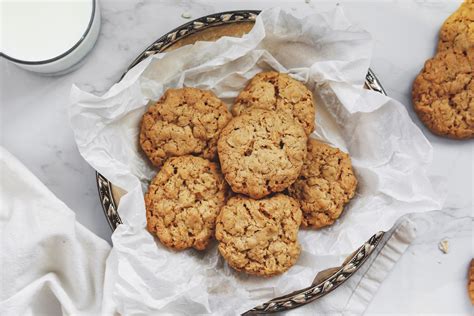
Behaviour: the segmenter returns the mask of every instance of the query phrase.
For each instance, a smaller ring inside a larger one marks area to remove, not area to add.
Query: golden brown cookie
[[[306,143],[307,137],[301,125],[295,122],[293,118],[283,113],[258,109],[255,109],[232,119],[222,131],[218,143],[218,152],[222,170],[227,181],[234,192],[246,194],[253,198],[261,198],[273,192],[278,192],[282,191],[295,181],[302,168],[306,153]]]
[[[473,138],[474,134],[474,82],[472,82],[472,73],[474,66],[474,0],[466,0],[444,23],[440,31],[437,54],[426,62],[424,67],[413,83],[412,97],[415,111],[423,123],[434,133],[439,135],[457,139]]]
[[[474,136],[474,82],[472,78],[473,63],[469,61],[465,54],[457,52],[452,49],[446,49],[437,53],[435,57],[427,61],[423,69],[416,79],[413,85],[412,97],[414,105],[414,108],[420,119],[430,130],[436,134],[453,138],[460,139],[470,138]]]
[[[297,201],[283,194],[278,194],[272,197],[256,200],[242,196],[232,197],[223,208],[217,219],[216,226],[216,238],[219,242],[218,250],[232,268],[251,274],[263,276],[271,276],[285,272],[297,262],[300,252],[300,247],[297,237],[302,215]]]
[[[290,195],[299,201],[303,212],[303,219],[302,224],[308,227],[319,228],[333,224],[337,218],[338,219],[342,212],[345,204],[354,196],[357,185],[357,180],[353,172],[350,157],[345,153],[336,148],[330,146],[313,139],[309,139],[308,144],[308,154],[302,171],[295,183],[291,185],[288,191]]]
[[[232,112],[234,116],[238,116],[245,111],[256,108],[271,110],[281,111],[290,115],[298,122],[302,125],[307,135],[311,134],[314,130],[315,110],[312,93],[307,89],[305,85],[286,74],[271,71],[269,72],[263,72],[258,74],[252,78],[244,90],[238,96],[232,108]]]
[[[168,157],[180,156],[190,154],[203,157],[211,160],[216,158],[216,146],[219,133],[232,117],[225,104],[211,92],[194,88],[184,88],[180,89],[168,89],[157,103],[149,107],[143,117],[141,125],[140,143],[143,150],[155,166],[161,166]]]
[[[441,28],[439,37],[438,52],[447,49],[453,49],[459,53],[466,52],[470,50],[472,55],[474,47],[474,0],[467,0],[446,20]]]
[[[180,250],[192,247],[199,250],[205,249],[214,232],[216,218],[221,208],[225,204],[226,190],[226,183],[216,164],[202,158],[188,155],[179,157],[169,158],[152,181],[145,196],[145,202],[147,213],[147,230],[156,235],[165,246]]]
[[[468,291],[471,302],[474,306],[474,259],[472,259],[470,265],[468,275],[469,275],[468,286]]]

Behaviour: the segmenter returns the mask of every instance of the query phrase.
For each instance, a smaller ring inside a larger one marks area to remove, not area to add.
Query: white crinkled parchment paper
[[[72,87],[71,122],[80,152],[95,169],[128,192],[120,201],[119,212],[124,223],[112,235],[114,247],[107,263],[108,289],[106,295],[121,314],[163,312],[176,313],[230,315],[242,312],[264,301],[309,285],[318,271],[341,263],[344,258],[377,231],[389,229],[400,216],[407,213],[440,209],[443,198],[427,177],[426,170],[431,161],[432,148],[421,132],[410,119],[403,105],[388,97],[362,88],[371,59],[372,41],[368,33],[350,24],[340,9],[324,14],[298,18],[277,8],[261,12],[251,33],[241,38],[224,37],[215,42],[201,42],[149,58],[135,67],[103,96],[95,96]],[[350,153],[359,183],[357,194],[338,221],[331,227],[317,231],[302,230],[299,235],[303,250],[297,264],[281,276],[265,279],[233,272],[218,254],[215,242],[206,252],[189,251],[175,252],[166,249],[147,232],[143,197],[147,183],[156,173],[139,149],[138,139],[140,120],[149,100],[157,100],[167,88],[188,86],[211,90],[229,105],[250,78],[262,71],[271,69],[289,73],[294,77],[305,82],[315,95],[317,106],[316,130],[313,136],[337,146]],[[320,311],[324,306],[314,304],[314,311]]]

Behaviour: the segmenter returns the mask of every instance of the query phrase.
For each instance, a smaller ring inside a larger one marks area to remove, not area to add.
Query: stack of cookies
[[[143,117],[140,136],[140,145],[152,163],[160,169],[146,193],[147,227],[164,245],[177,250],[192,248],[204,250],[214,235],[219,243],[219,252],[233,269],[256,275],[270,276],[282,273],[295,264],[301,249],[297,238],[300,225],[316,229],[333,224],[341,214],[345,205],[354,196],[357,183],[348,154],[308,137],[314,129],[315,106],[311,92],[300,82],[285,74],[274,72],[265,72],[256,75],[239,95],[229,114],[226,105],[210,92],[193,88],[169,89],[158,102],[150,107]]]
[[[434,57],[426,61],[423,69],[414,81],[412,95],[414,108],[420,119],[432,132],[439,135],[457,139],[466,139],[474,137],[474,82],[473,78],[474,62],[474,0],[465,0],[458,10],[446,20],[440,31],[437,53]]]

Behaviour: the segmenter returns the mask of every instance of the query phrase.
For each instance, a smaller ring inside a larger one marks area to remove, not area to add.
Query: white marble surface
[[[100,1],[102,9],[102,30],[97,44],[78,70],[61,77],[46,77],[27,72],[1,59],[0,90],[1,97],[0,116],[1,124],[0,143],[22,161],[34,174],[76,213],[79,221],[101,237],[110,241],[110,233],[98,200],[94,172],[82,158],[77,151],[69,125],[67,112],[70,87],[73,83],[90,92],[101,94],[117,80],[128,65],[146,46],[164,33],[187,21],[180,16],[184,12],[189,12],[194,18],[215,12],[238,9],[261,9],[273,6],[285,7],[300,14],[329,9],[341,4],[348,18],[372,33],[376,43],[371,67],[383,84],[388,94],[405,104],[414,121],[418,124],[435,148],[431,175],[444,177],[449,194],[443,211],[413,217],[419,225],[419,236],[391,273],[368,309],[368,314],[395,313],[424,313],[471,314],[472,308],[466,295],[466,272],[469,261],[473,256],[473,164],[474,142],[448,140],[430,134],[418,120],[411,107],[410,94],[412,81],[426,60],[434,53],[438,29],[446,17],[455,10],[460,2],[443,0],[389,1],[294,1],[117,1]],[[440,253],[436,245],[444,237],[451,241],[449,254]]]

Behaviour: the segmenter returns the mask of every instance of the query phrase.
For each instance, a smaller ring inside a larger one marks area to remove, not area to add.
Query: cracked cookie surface
[[[434,57],[426,61],[424,67],[413,83],[412,98],[415,111],[422,122],[435,134],[456,139],[472,138],[474,134],[474,83],[472,79],[472,73],[474,66],[474,0],[467,0],[446,20],[440,30],[438,46],[438,51]]]
[[[231,197],[217,218],[216,227],[216,238],[219,242],[218,250],[230,266],[239,271],[262,276],[271,276],[285,272],[296,263],[300,253],[300,247],[297,237],[302,215],[297,201],[283,194],[277,194],[271,197],[257,200],[242,196]]]
[[[215,220],[221,208],[225,203],[227,186],[216,164],[200,157],[190,156],[182,156],[168,159],[152,181],[145,196],[145,201],[148,231],[157,236],[161,243],[170,248],[180,250],[192,247],[199,250],[205,249],[215,230]]]
[[[445,21],[441,28],[439,36],[438,51],[441,51],[447,49],[453,49],[458,52],[466,52],[470,50],[472,56],[474,48],[474,0],[467,0]]]
[[[430,130],[436,134],[453,138],[460,139],[472,138],[474,135],[474,82],[472,79],[472,72],[474,65],[474,59],[470,60],[464,53],[459,53],[452,49],[446,49],[437,53],[434,58],[427,61],[423,69],[414,81],[412,95],[415,110],[420,119]]]
[[[158,102],[150,106],[143,116],[141,124],[140,144],[144,152],[155,166],[161,166],[168,157],[180,156],[190,154],[212,160],[216,158],[216,146],[219,133],[232,117],[224,103],[211,92],[194,88],[183,88],[181,89],[168,89]]]
[[[302,171],[297,180],[289,188],[289,194],[300,202],[301,208],[303,212],[303,217],[302,224],[307,227],[319,228],[333,224],[338,219],[342,212],[345,204],[354,196],[357,185],[357,180],[353,172],[350,157],[345,153],[336,148],[330,146],[313,139],[309,139],[308,144],[308,154]]]
[[[255,109],[232,119],[222,131],[218,143],[218,152],[223,174],[234,192],[245,194],[253,198],[261,198],[273,192],[281,192],[296,180],[301,170],[306,154],[306,145],[307,137],[301,125],[297,123],[289,116],[283,113],[258,109]]]
[[[244,112],[256,108],[280,111],[292,116],[295,120],[302,125],[307,135],[311,134],[314,130],[315,112],[315,107],[311,91],[302,83],[286,74],[271,71],[269,72],[263,72],[258,74],[250,80],[246,87],[238,96],[231,110],[234,116],[238,116]]]

